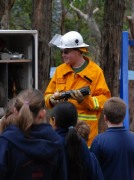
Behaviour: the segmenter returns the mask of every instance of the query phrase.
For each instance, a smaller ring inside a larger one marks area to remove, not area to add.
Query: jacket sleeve
[[[0,180],[4,180],[9,178],[7,178],[8,176],[8,160],[9,148],[8,141],[2,138],[0,138]]]
[[[96,80],[94,84],[92,85],[91,86],[91,93],[88,97],[87,95],[84,100],[84,101],[80,104],[85,107],[89,107],[90,110],[102,110],[103,108],[103,104],[104,106],[105,101],[111,97],[111,94],[105,80],[104,75],[102,70],[98,73],[98,77],[96,77]]]
[[[54,93],[56,88],[56,71],[55,73],[51,80],[50,81],[44,94],[45,104],[47,108],[52,108],[52,104],[51,106],[49,99],[50,99],[50,95],[51,97]]]

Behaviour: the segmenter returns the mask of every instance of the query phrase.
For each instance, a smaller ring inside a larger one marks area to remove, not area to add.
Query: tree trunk
[[[129,112],[130,126],[130,130],[134,132],[134,92],[133,94],[134,86],[134,80],[129,80]],[[133,40],[134,42],[134,0],[132,0],[132,16],[128,16],[127,18],[129,25],[130,30],[129,39]],[[133,70],[134,72],[134,46],[130,46],[129,49],[129,59],[128,68],[129,70]]]
[[[105,1],[104,12],[104,27],[102,33],[101,52],[101,62],[100,64],[103,70],[104,70],[104,74],[108,85],[111,92],[112,96],[118,96],[119,94],[119,76],[120,64],[120,60],[121,40],[121,35],[122,31],[124,14],[125,10],[125,0],[107,0]]]
[[[121,35],[122,31],[124,14],[125,10],[125,0],[105,0],[104,13],[104,26],[102,32],[102,38],[101,45],[100,50],[101,48],[101,53],[100,57],[101,57],[100,65],[104,72],[105,77],[112,96],[119,96],[119,80],[120,60],[121,40]],[[106,126],[103,120],[103,113],[102,115],[99,122],[99,132],[103,132],[106,128]]]
[[[39,41],[38,48],[38,76],[39,88],[43,93],[49,81],[50,71],[50,62],[51,64],[50,55],[50,49],[48,45],[49,42],[51,38],[51,28],[52,10],[52,0],[33,0],[33,29],[34,29],[38,30],[39,38],[38,36]]]
[[[133,94],[134,88],[134,80],[129,80],[129,112],[130,126],[130,130],[134,132],[134,92]],[[133,70],[134,72],[134,60],[133,62],[134,56],[134,47],[132,47],[134,46],[130,47],[130,51],[128,52],[130,52],[129,59],[129,70]]]
[[[14,4],[15,0],[0,0],[0,29],[9,29],[9,17],[10,11]]]

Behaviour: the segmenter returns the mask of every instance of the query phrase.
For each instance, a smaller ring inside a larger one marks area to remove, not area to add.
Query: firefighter
[[[57,67],[55,73],[50,82],[44,94],[45,102],[47,108],[52,108],[61,100],[57,100],[57,96],[60,96],[60,93],[66,91],[71,90],[75,90],[71,94],[71,98],[68,99],[68,101],[73,103],[76,107],[78,112],[78,119],[85,121],[89,125],[91,130],[90,135],[88,142],[88,146],[90,146],[92,141],[98,133],[98,121],[103,108],[103,106],[106,100],[111,97],[110,92],[106,83],[102,69],[94,62],[90,58],[84,55],[88,52],[88,45],[83,42],[83,38],[80,33],[74,31],[70,31],[62,36],[58,35],[54,36],[52,40],[50,41],[49,45],[55,45],[61,49],[61,53],[62,57],[64,63]],[[88,85],[90,89],[90,95],[83,96],[79,89]]]

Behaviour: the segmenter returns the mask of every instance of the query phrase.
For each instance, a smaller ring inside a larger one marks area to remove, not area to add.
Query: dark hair
[[[81,147],[81,139],[77,132],[75,128],[75,126],[77,122],[77,118],[78,116],[76,107],[70,102],[61,102],[55,106],[52,110],[51,115],[52,118],[55,118],[55,120],[57,128],[63,128],[68,129],[68,133],[67,134],[65,143],[67,156],[68,160],[68,168],[69,180],[80,180],[84,179],[84,167],[82,162]]]
[[[34,122],[35,116],[36,118],[40,110],[44,108],[45,106],[44,98],[43,93],[39,90],[33,89],[29,89],[31,90],[24,90],[19,93],[16,98],[15,107],[19,113],[18,114],[18,118],[16,122],[16,125],[25,132],[27,132],[30,128]]]
[[[74,126],[76,125],[78,116],[76,107],[71,103],[69,102],[62,102],[58,104],[52,109],[51,116],[51,117],[55,117],[56,122],[56,126],[62,128],[67,128],[67,130],[70,126]]]
[[[121,98],[117,97],[113,97],[109,99],[105,102],[103,110],[104,114],[110,122],[114,124],[118,124],[123,121],[126,113],[126,105],[125,103]]]

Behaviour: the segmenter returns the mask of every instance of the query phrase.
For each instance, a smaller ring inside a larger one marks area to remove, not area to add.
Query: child
[[[134,180],[134,134],[132,133],[123,126],[123,121],[125,117],[127,107],[124,101],[120,98],[117,97],[113,97],[111,98],[105,102],[103,111],[104,113],[104,120],[108,127],[106,131],[104,133],[100,133],[94,140],[91,146],[91,151],[94,152],[99,162],[105,179],[112,180],[118,179],[119,180]]]
[[[38,90],[25,90],[21,92],[17,95],[13,114],[17,115],[16,116],[13,123],[5,128],[3,132],[0,136],[0,179],[3,180],[53,180],[66,180],[66,165],[63,148],[61,143],[61,139],[59,135],[55,132],[49,124],[44,123],[45,114],[46,114],[44,101],[43,94]]]
[[[50,124],[51,123],[54,129],[61,135],[65,150],[66,154],[68,171],[68,180],[86,180],[90,179],[95,180],[103,180],[103,176],[99,165],[97,160],[93,154],[91,154],[87,146],[85,141],[79,136],[75,128],[77,121],[77,110],[75,106],[71,103],[69,102],[61,102],[52,108]]]
[[[85,139],[86,142],[88,142],[90,131],[89,125],[84,121],[80,120],[79,119],[75,127],[79,135],[84,139]]]

